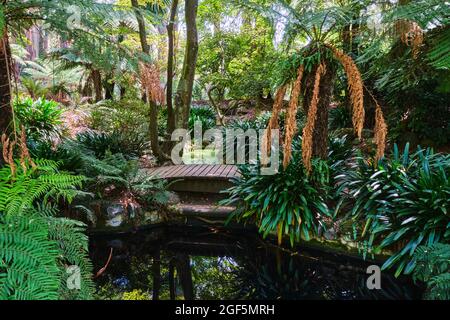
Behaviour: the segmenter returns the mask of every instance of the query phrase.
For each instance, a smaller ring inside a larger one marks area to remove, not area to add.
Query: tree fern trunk
[[[322,77],[320,85],[319,101],[317,111],[317,117],[314,128],[313,135],[313,146],[312,155],[314,159],[316,157],[326,159],[328,155],[328,119],[329,109],[333,93],[333,84],[335,71],[332,65],[328,62],[326,72]],[[316,70],[315,68],[306,76],[305,85],[305,90],[304,101],[303,103],[306,114],[308,113],[310,102],[311,104],[312,95],[314,84]]]
[[[3,36],[0,40],[0,133],[8,132],[8,127],[12,120],[11,98],[10,85],[10,79],[8,75],[12,72],[11,66],[10,51],[9,41],[7,33],[5,29]]]

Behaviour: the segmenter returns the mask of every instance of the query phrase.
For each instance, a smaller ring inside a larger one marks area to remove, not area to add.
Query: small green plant
[[[90,118],[90,125],[93,130],[100,133],[87,133],[81,136],[82,142],[91,144],[90,148],[94,148],[92,144],[97,143],[100,148],[109,144],[109,147],[114,148],[113,153],[120,152],[132,155],[142,155],[148,146],[149,136],[149,106],[139,99],[132,99],[128,97],[120,101],[103,101],[93,107]]]
[[[201,122],[202,126],[202,130],[205,131],[214,128],[216,125],[216,115],[213,109],[209,107],[203,107],[195,106],[197,107],[192,107],[190,111],[190,115],[188,125],[189,130],[194,130],[195,121],[196,122]]]
[[[418,247],[414,255],[414,258],[416,262],[416,267],[413,273],[413,279],[427,283],[427,288],[424,297],[425,299],[436,300],[450,300],[450,245],[448,244],[435,243],[434,245]]]
[[[97,158],[103,158],[108,153],[123,153],[129,158],[136,158],[144,154],[148,146],[148,140],[142,135],[129,134],[118,131],[110,133],[105,133],[90,131],[85,132],[77,135],[76,140],[81,146],[93,151]]]
[[[62,115],[63,111],[59,106],[57,102],[47,100],[40,98],[36,100],[29,98],[25,98],[21,100],[17,99],[14,103],[14,108],[17,121],[17,128],[24,126],[28,137],[37,140],[46,139],[46,140],[58,138],[62,135]]]

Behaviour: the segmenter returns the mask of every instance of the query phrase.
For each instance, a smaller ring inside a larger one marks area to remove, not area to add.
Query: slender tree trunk
[[[152,101],[149,101],[150,109],[150,114],[149,119],[150,123],[149,127],[149,131],[151,147],[153,154],[158,160],[160,162],[167,160],[168,157],[166,157],[160,147],[159,142],[159,135],[157,122],[158,120],[158,104]]]
[[[330,105],[332,101],[333,91],[333,84],[335,72],[332,64],[327,63],[326,73],[322,76],[319,91],[319,100],[317,112],[317,117],[314,128],[313,137],[313,151],[312,156],[324,159],[328,158],[328,118]],[[306,114],[308,113],[309,107],[311,102],[316,70],[315,67],[312,72],[307,75],[305,82],[304,106]]]
[[[167,26],[168,38],[168,52],[167,75],[167,89],[166,94],[167,112],[168,116],[167,121],[167,125],[168,133],[171,134],[175,129],[175,116],[173,106],[173,88],[174,66],[174,29],[178,6],[178,0],[173,0],[172,3],[170,15],[170,20]]]
[[[132,7],[133,7],[135,11],[135,15],[138,23],[139,32],[139,36],[143,52],[147,54],[150,52],[150,47],[148,44],[147,40],[147,36],[144,17],[143,17],[141,11],[140,13],[139,7],[138,0],[131,0]]]
[[[148,102],[150,108],[149,113],[149,132],[152,152],[155,157],[160,161],[165,158],[163,155],[159,146],[158,122],[158,106],[154,101],[150,101],[148,92],[145,93],[143,98]],[[150,47],[147,40],[147,34],[145,22],[144,18],[139,10],[139,5],[137,0],[131,0],[131,4],[135,10],[135,13],[138,24],[139,32],[139,36],[141,44],[142,51],[146,54],[150,54]]]
[[[190,107],[192,100],[192,96],[198,52],[198,35],[196,23],[198,4],[198,0],[185,0],[185,15],[187,34],[186,50],[183,64],[183,68],[176,95],[175,96],[175,104],[176,126],[179,128],[187,129],[190,111]]]
[[[217,115],[216,119],[216,123],[221,126],[224,126],[224,117],[220,109],[220,107],[215,101],[212,92],[215,90],[221,91],[216,87],[211,87],[207,90],[207,94],[211,104],[215,110]]]
[[[101,75],[100,70],[96,69],[92,69],[91,73],[92,77],[95,94],[95,101],[98,102],[102,100],[103,99],[102,92],[103,87],[102,86],[102,79]]]
[[[3,31],[3,36],[0,40],[0,134],[7,132],[10,124],[12,120],[11,97],[10,84],[10,77],[7,75],[11,75],[12,70],[11,55],[7,30],[0,30],[0,35]]]

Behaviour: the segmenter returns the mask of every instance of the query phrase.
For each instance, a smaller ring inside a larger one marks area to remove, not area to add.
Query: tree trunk
[[[147,100],[150,109],[149,112],[149,132],[151,145],[151,149],[154,156],[160,161],[164,160],[166,158],[163,154],[159,146],[158,122],[158,106],[155,102],[150,100],[148,92],[144,92],[143,99]],[[137,0],[131,0],[131,3],[135,11],[136,18],[138,23],[139,33],[142,51],[146,54],[150,54],[150,47],[147,41],[147,34],[145,22],[144,18],[139,10],[139,5]]]
[[[113,80],[113,74],[107,74],[105,79],[103,81],[103,85],[105,92],[105,99],[108,100],[112,100],[113,98],[114,88],[115,84]]]
[[[218,90],[218,88],[216,87],[211,87],[207,90],[207,94],[211,104],[215,110],[217,115],[216,119],[216,123],[221,126],[224,126],[224,117],[220,109],[220,107],[215,101],[212,93],[214,90]]]
[[[148,101],[150,107],[149,126],[149,133],[150,137],[151,149],[153,154],[157,159],[160,162],[167,160],[168,157],[166,157],[161,149],[159,144],[158,119],[158,104],[152,101]]]
[[[4,33],[2,39],[0,39],[0,134],[7,132],[10,124],[12,120],[11,97],[10,84],[10,77],[7,75],[11,75],[12,70],[11,55],[8,36],[6,29],[3,32]],[[2,32],[0,29],[0,33]]]
[[[149,54],[150,50],[150,46],[149,45],[148,46],[146,29],[144,17],[143,17],[141,11],[140,13],[139,7],[138,0],[131,0],[132,7],[134,8],[135,14],[138,24],[139,32],[139,36],[141,44],[142,50],[144,53]]]
[[[92,77],[95,94],[95,102],[98,102],[102,100],[103,99],[102,92],[102,80],[100,71],[97,69],[92,69],[91,73]]]
[[[167,121],[167,126],[168,134],[171,134],[175,129],[175,116],[173,106],[173,88],[174,66],[174,29],[178,6],[178,0],[173,0],[172,3],[170,15],[170,20],[167,26],[168,38],[168,52],[167,75],[167,89],[166,93],[167,113],[168,116]]]
[[[319,91],[319,101],[317,111],[317,117],[314,128],[313,137],[313,146],[312,157],[326,159],[328,156],[328,122],[329,108],[332,101],[333,91],[333,83],[335,75],[335,71],[333,65],[327,63],[326,73],[322,76]],[[312,98],[316,69],[315,67],[312,72],[307,75],[305,82],[305,92],[303,104],[307,115]]]
[[[192,96],[198,52],[198,35],[196,23],[198,4],[198,0],[185,0],[185,15],[187,35],[186,50],[183,64],[183,68],[176,95],[175,96],[175,105],[176,127],[187,129],[188,127],[188,122],[190,111],[190,107],[192,100]]]

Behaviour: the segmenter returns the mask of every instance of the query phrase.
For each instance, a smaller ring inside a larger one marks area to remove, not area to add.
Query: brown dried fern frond
[[[11,176],[14,177],[16,172],[16,166],[14,160],[14,149],[16,142],[17,141],[10,141],[10,139],[5,135],[7,134],[3,134],[1,139],[2,143],[3,151],[2,149],[3,155],[3,157],[6,164],[9,164],[11,172]]]
[[[298,74],[292,90],[290,103],[286,119],[285,131],[284,154],[283,165],[286,170],[291,160],[292,146],[292,142],[293,138],[297,131],[297,124],[296,117],[298,109],[299,96],[301,91],[301,84],[303,77],[304,70],[304,66],[302,64],[298,70]]]
[[[395,24],[394,29],[396,34],[400,36],[401,41],[406,45],[412,48],[412,53],[414,59],[418,57],[419,52],[424,40],[424,34],[422,29],[416,22],[403,19],[399,19]]]
[[[3,158],[6,163],[8,162],[8,158],[9,146],[10,141],[6,134],[4,133],[3,132],[1,139],[2,148],[2,152]]]
[[[27,170],[27,163],[31,165],[34,170],[37,167],[30,155],[29,150],[26,143],[26,135],[24,126],[22,126],[21,129],[21,133],[19,142],[20,150],[20,164],[26,174]]]
[[[303,131],[302,150],[302,157],[303,163],[308,173],[312,171],[311,162],[312,155],[313,149],[313,137],[314,129],[317,118],[317,113],[319,101],[320,82],[322,75],[327,71],[325,66],[322,62],[317,69],[315,75],[314,87],[311,101],[308,112],[306,125]]]
[[[140,63],[140,78],[142,86],[146,93],[149,100],[162,106],[165,102],[165,93],[164,89],[161,84],[160,79],[160,73],[159,69],[156,65],[152,65]]]
[[[345,54],[345,53],[338,49],[330,46],[336,58],[343,66],[347,76],[348,85],[353,112],[352,118],[354,129],[359,139],[363,138],[362,137],[362,132],[364,125],[365,116],[364,103],[363,82],[361,74],[356,64],[351,57]]]
[[[385,121],[384,117],[383,112],[379,104],[376,102],[375,120],[374,135],[374,141],[377,146],[376,158],[376,162],[378,162],[384,155],[386,147],[386,138],[388,130],[388,127]]]
[[[284,98],[288,86],[289,85],[285,84],[278,89],[276,94],[274,103],[271,117],[269,121],[265,136],[263,141],[266,147],[266,148],[268,155],[270,155],[271,149],[271,138],[272,130],[274,129],[278,129],[279,127],[279,115],[283,106]]]

